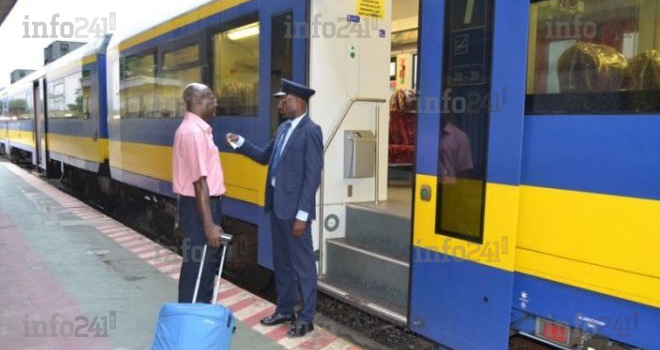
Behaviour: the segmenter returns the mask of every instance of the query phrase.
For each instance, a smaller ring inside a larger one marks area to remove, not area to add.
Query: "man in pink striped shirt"
[[[222,169],[218,149],[213,140],[212,128],[209,123],[210,118],[214,115],[217,102],[212,90],[202,84],[190,84],[184,89],[183,96],[187,111],[182,122],[175,133],[173,152],[173,192],[179,195],[178,213],[180,226],[184,237],[182,248],[183,258],[179,282],[179,302],[192,302],[197,276],[201,261],[201,256],[204,244],[209,245],[201,278],[197,301],[209,303],[212,299],[214,272],[218,262],[218,251],[221,241],[222,228],[220,224],[222,215],[221,198],[225,191]]]

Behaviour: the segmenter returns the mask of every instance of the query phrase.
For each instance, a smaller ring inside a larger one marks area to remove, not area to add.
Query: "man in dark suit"
[[[275,136],[265,148],[259,147],[237,135],[227,134],[227,142],[239,152],[262,164],[269,164],[266,182],[265,210],[271,214],[271,226],[274,270],[277,293],[277,308],[274,314],[261,320],[263,325],[276,325],[285,322],[294,322],[287,334],[292,337],[302,336],[313,329],[313,321],[316,307],[317,273],[311,234],[311,222],[315,219],[316,193],[319,186],[323,161],[323,141],[321,128],[307,116],[308,100],[316,92],[305,86],[283,79],[280,91],[274,96],[280,98],[278,106],[280,112],[287,121],[280,125]],[[302,293],[303,305],[296,319],[294,307],[296,303],[298,289]]]

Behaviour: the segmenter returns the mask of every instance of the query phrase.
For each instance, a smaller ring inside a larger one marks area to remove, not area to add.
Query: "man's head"
[[[290,81],[286,79],[282,79],[281,87],[280,91],[273,95],[274,97],[279,98],[278,107],[279,112],[285,119],[293,119],[305,113],[307,109],[309,98],[315,94],[315,91],[303,85]]]
[[[302,99],[298,97],[293,95],[287,94],[287,95],[280,97],[278,103],[278,108],[280,115],[286,119],[294,119],[299,116],[303,114],[307,109],[307,103]]]
[[[187,111],[195,114],[203,118],[209,118],[215,115],[215,110],[217,106],[217,100],[212,90],[205,85],[197,83],[191,83],[184,88],[183,95],[184,102],[186,106]]]

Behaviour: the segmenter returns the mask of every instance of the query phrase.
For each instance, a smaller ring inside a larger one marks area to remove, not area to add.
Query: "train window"
[[[442,108],[440,128],[440,143],[438,169],[438,189],[436,215],[436,233],[478,243],[483,242],[483,229],[485,200],[490,112],[493,107],[490,98],[493,23],[493,5],[496,0],[476,1],[452,0],[446,2],[443,67],[442,72],[443,85],[442,100],[448,97],[452,101]],[[429,105],[420,107],[420,113],[429,109]]]
[[[26,103],[25,99],[22,99],[10,97],[8,101],[8,115],[10,119],[23,119],[26,113]]]
[[[259,35],[260,27],[258,21],[249,24],[234,28],[213,35],[213,78],[212,85],[215,92],[218,96],[218,115],[229,116],[257,116],[258,112],[259,52]]]
[[[120,119],[120,65],[118,59],[114,59],[112,62],[112,67],[108,81],[110,85],[108,89],[111,93],[112,98],[113,99],[109,100],[110,105],[108,106],[110,115],[113,119]]]
[[[271,95],[280,90],[281,82],[281,78],[292,79],[293,73],[293,33],[288,32],[293,28],[292,23],[293,13],[289,12],[273,17],[272,21],[271,42]],[[271,103],[271,124],[270,129],[271,135],[275,135],[277,129],[282,120],[278,108],[278,103],[277,99],[270,99]]]
[[[163,60],[162,67],[157,84],[158,91],[155,109],[157,112],[157,116],[168,117],[182,117],[185,111],[181,94],[185,86],[190,83],[202,81],[202,73],[199,61],[200,61],[200,46],[196,43],[179,49],[167,52],[163,56]]]
[[[91,71],[88,69],[84,69],[82,72],[81,84],[82,86],[82,116],[85,118],[90,118],[90,101],[92,94],[92,88]]]
[[[28,119],[33,118],[33,111],[32,107],[33,103],[32,98],[32,92],[28,90],[16,94],[8,98],[8,114],[9,118],[14,119]]]
[[[528,54],[526,113],[532,114],[600,114],[660,112],[660,99],[656,99],[660,91],[660,0],[544,0],[531,3]]]
[[[120,66],[120,113],[123,118],[140,117],[149,117],[155,115],[160,115],[160,111],[156,110],[155,55],[153,52],[142,54],[137,54],[123,57]]]
[[[85,118],[89,116],[88,111],[88,102],[91,95],[91,84],[89,80],[89,75],[84,79],[82,72],[78,72],[49,82],[47,86],[47,105],[49,118]]]
[[[34,97],[33,92],[34,91],[30,90],[24,94],[24,96],[26,103],[26,114],[24,118],[27,119],[34,119]]]
[[[179,66],[190,63],[195,63],[199,61],[199,44],[194,44],[174,51],[166,52],[163,56],[163,70],[173,69]]]

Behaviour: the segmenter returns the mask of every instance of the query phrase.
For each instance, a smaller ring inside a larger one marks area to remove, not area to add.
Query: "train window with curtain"
[[[155,116],[166,117],[182,117],[185,112],[185,108],[182,97],[182,92],[186,85],[190,83],[202,83],[202,68],[200,65],[200,46],[197,42],[177,49],[166,52],[163,55],[162,65],[157,84],[157,98],[155,105]]]
[[[293,33],[291,33],[293,13],[289,12],[273,17],[272,21],[271,42],[271,96],[280,90],[282,78],[288,79],[292,79],[293,75]],[[270,129],[271,135],[275,135],[277,129],[282,120],[278,107],[278,99],[270,99],[271,103],[271,124]]]
[[[259,55],[259,36],[260,29],[259,22],[253,22],[229,29],[215,34],[212,39],[213,51],[213,68],[212,87],[218,98],[218,105],[217,116],[257,116],[258,112]]]
[[[85,79],[82,72],[77,72],[48,82],[47,89],[47,105],[49,118],[60,118],[73,119],[86,118],[89,116],[87,107],[89,99],[91,96],[91,84],[89,81],[89,74]],[[86,78],[85,87],[83,82]]]
[[[660,0],[546,0],[531,2],[526,97],[526,114],[608,114],[660,112],[660,61]]]
[[[155,72],[156,70],[155,55],[152,51],[148,53],[130,55],[122,58],[120,65],[120,113],[122,118],[143,117],[149,117],[161,113],[156,108],[156,95]]]

